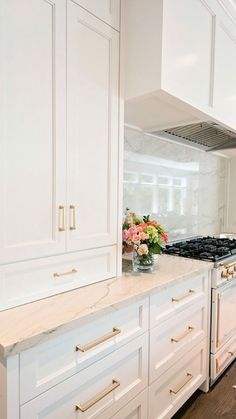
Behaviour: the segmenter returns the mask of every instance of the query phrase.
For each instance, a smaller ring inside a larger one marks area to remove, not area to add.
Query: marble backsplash
[[[225,158],[154,137],[137,130],[126,127],[125,132],[124,161],[124,212],[127,207],[140,214],[152,214],[168,231],[169,239],[173,240],[198,235],[213,235],[225,230],[227,211],[227,184],[229,160]]]

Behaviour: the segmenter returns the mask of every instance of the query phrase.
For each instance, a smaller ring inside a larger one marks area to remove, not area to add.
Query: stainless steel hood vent
[[[233,132],[213,122],[202,122],[171,128],[167,129],[163,131],[158,131],[152,132],[152,134],[161,136],[166,138],[172,140],[184,143],[206,151],[215,151],[220,150],[231,149],[236,148],[236,133]]]

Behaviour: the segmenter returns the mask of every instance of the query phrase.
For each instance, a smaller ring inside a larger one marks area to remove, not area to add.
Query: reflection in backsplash
[[[168,231],[170,240],[197,235],[216,234],[224,230],[226,213],[226,186],[228,170],[228,159],[160,139],[130,128],[125,128],[124,176],[124,211],[127,207],[139,214],[152,214]]]

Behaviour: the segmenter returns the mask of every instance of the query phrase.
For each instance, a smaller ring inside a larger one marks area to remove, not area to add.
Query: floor
[[[236,389],[233,388],[234,384],[236,387],[236,362],[234,362],[225,373],[220,380],[218,380],[211,390],[206,394],[199,391],[195,393],[192,397],[177,413],[172,419],[236,419]]]

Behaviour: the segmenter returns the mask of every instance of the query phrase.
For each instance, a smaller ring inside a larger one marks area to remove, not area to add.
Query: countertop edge
[[[54,328],[44,329],[41,333],[37,333],[16,342],[12,342],[9,344],[0,343],[0,355],[3,359],[17,354],[23,351],[45,342],[53,336],[54,337],[58,336],[64,333],[68,332],[74,328],[84,325],[90,322],[125,306],[128,304],[137,302],[154,294],[170,286],[175,282],[178,283],[189,278],[193,275],[200,274],[212,270],[214,264],[210,263],[207,263],[196,269],[182,275],[176,276],[166,282],[154,284],[146,290],[129,295],[124,296],[111,304],[108,303],[102,306],[96,305],[91,306],[84,314],[79,315],[75,318],[58,325]],[[132,272],[126,273],[122,277],[109,279],[101,282],[108,287],[113,285],[117,281],[125,280],[125,275],[132,275]],[[51,297],[48,297],[47,300],[55,298],[55,296]],[[93,287],[94,284],[87,287]],[[76,290],[66,292],[75,292]],[[39,303],[40,300],[36,302]]]

